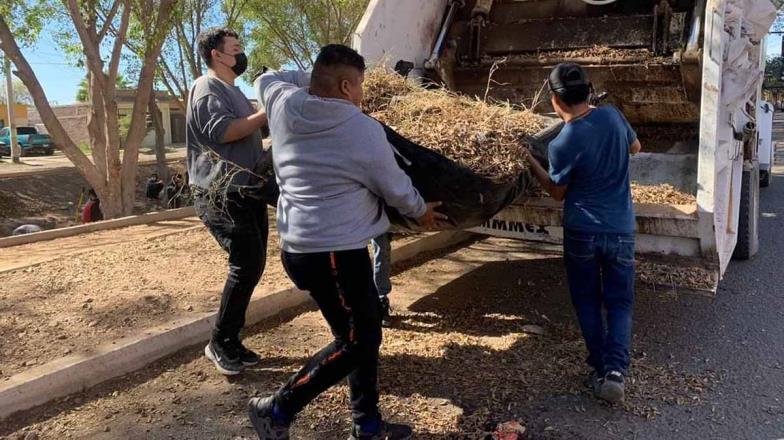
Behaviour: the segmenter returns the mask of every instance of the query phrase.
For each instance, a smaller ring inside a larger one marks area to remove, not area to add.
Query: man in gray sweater
[[[277,215],[284,268],[298,288],[309,291],[330,327],[335,339],[310,359],[277,393],[265,399],[253,398],[249,404],[250,419],[261,439],[287,439],[290,425],[297,413],[322,392],[348,377],[353,416],[352,439],[406,439],[413,433],[408,426],[384,422],[378,410],[378,357],[382,334],[379,301],[373,281],[373,271],[367,248],[369,240],[386,232],[390,225],[384,210],[385,203],[429,228],[446,217],[432,210],[438,203],[427,204],[412,185],[411,180],[398,166],[381,125],[360,111],[365,67],[363,58],[350,48],[338,44],[323,47],[314,66],[312,77],[302,72],[268,72],[255,81],[256,90],[267,111],[273,143],[273,162],[280,190]]]

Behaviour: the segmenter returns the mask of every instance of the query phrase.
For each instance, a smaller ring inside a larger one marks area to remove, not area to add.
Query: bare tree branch
[[[123,4],[123,12],[121,16],[120,27],[115,34],[115,39],[107,74],[107,84],[110,88],[114,89],[116,83],[123,46],[127,41],[126,35],[129,26],[131,9],[128,1],[126,0],[122,2]],[[107,23],[103,28],[107,30],[110,26]],[[121,2],[119,0],[115,5]]]
[[[37,79],[30,65],[17,44],[12,33],[3,16],[0,14],[0,49],[10,58],[17,70],[16,74],[22,81],[30,92],[32,98],[45,126],[55,142],[69,159],[83,174],[90,184],[96,186],[101,184],[103,180],[97,169],[89,159],[76,145],[58,119],[53,110],[40,83]]]
[[[109,12],[104,18],[104,24],[102,28],[98,33],[98,37],[99,41],[102,41],[109,29],[119,8],[120,4],[120,0],[115,0]]]
[[[160,0],[156,19],[150,35],[151,39],[147,45],[137,87],[137,94],[134,101],[134,107],[131,119],[131,123],[126,140],[126,146],[123,156],[122,181],[123,201],[124,208],[131,211],[135,195],[135,179],[138,161],[139,146],[145,134],[145,113],[149,99],[155,99],[151,96],[155,78],[156,62],[159,57],[162,46],[168,32],[172,11],[177,4],[179,0]],[[151,20],[152,15],[139,17],[142,21]]]
[[[97,34],[92,34],[88,31],[95,31],[94,26],[88,27],[83,18],[76,0],[65,0],[70,15],[74,23],[78,35],[83,46],[83,49],[90,69],[96,72],[103,72],[103,63],[100,56],[99,43],[97,40]],[[104,78],[96,78],[93,79],[97,81],[103,90],[104,87]]]

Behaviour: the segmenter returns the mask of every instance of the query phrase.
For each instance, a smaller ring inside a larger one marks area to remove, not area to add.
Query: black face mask
[[[237,76],[241,76],[246,70],[248,66],[248,59],[245,53],[243,52],[234,55],[235,61],[235,65],[231,69]]]

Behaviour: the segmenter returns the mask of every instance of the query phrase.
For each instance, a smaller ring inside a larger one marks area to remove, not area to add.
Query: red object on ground
[[[89,200],[84,206],[82,210],[82,223],[89,223],[98,221],[102,220],[102,216],[100,211],[99,200]]]
[[[498,424],[496,431],[493,435],[493,440],[521,440],[527,429],[517,421],[509,421],[509,422]]]

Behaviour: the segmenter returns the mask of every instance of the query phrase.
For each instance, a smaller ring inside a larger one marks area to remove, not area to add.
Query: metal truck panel
[[[385,63],[393,67],[398,60],[413,62],[418,68],[423,66],[429,55],[441,24],[448,0],[371,0],[353,38],[352,46],[373,63]]]
[[[684,207],[636,205],[640,252],[699,257],[708,265],[725,272],[737,241],[740,195],[744,156],[744,127],[756,117],[743,111],[746,101],[758,102],[759,91],[760,42],[776,14],[770,0],[695,0],[689,23],[683,13],[676,10],[658,43],[665,47],[681,35],[688,35],[684,50],[676,50],[673,58],[640,59],[586,58],[569,58],[584,65],[598,90],[610,90],[612,102],[620,107],[633,125],[668,124],[674,127],[700,126],[698,136],[684,135],[684,142],[673,141],[672,147],[657,146],[653,154],[639,158],[650,163],[634,165],[632,172],[646,183],[668,182],[696,194],[697,205],[690,210]],[[537,53],[525,54],[526,50],[579,48],[604,43],[609,46],[640,47],[648,44],[641,32],[651,32],[651,21],[640,14],[640,2],[616,2],[628,17],[607,15],[602,7],[592,7],[578,0],[495,0],[490,15],[490,27],[478,29],[485,54],[469,63],[454,63],[453,73],[444,81],[465,94],[484,95],[488,82],[487,71],[496,60],[493,55],[506,58],[503,67],[495,72],[491,97],[529,104],[554,64],[568,60]],[[391,63],[403,58],[423,67],[428,54],[432,51],[448,2],[418,2],[394,0],[373,0],[355,39],[356,47],[372,62],[391,55]],[[495,218],[475,231],[493,235],[557,243],[562,239],[561,208],[548,201],[528,199],[503,211]],[[458,57],[471,57],[476,47],[463,40],[470,18],[463,14],[450,37]],[[579,22],[594,30],[579,38],[580,32],[545,35],[558,24],[582,15]],[[538,32],[518,32],[525,26]],[[546,102],[539,110],[548,111]]]
[[[758,158],[759,156],[760,169],[764,171],[769,171],[774,163],[774,152],[772,136],[774,111],[772,104],[762,101],[759,106],[757,117],[759,141]]]

